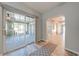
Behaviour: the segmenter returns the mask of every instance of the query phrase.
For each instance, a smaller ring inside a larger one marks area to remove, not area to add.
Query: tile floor
[[[49,44],[45,44],[40,46],[37,44],[33,43],[29,45],[28,45],[25,47],[17,50],[13,52],[11,52],[5,55],[6,56],[50,56],[53,51],[55,50],[56,46],[56,45],[48,43]]]

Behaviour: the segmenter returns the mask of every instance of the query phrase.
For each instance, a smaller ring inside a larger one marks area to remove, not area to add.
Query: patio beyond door
[[[5,46],[6,52],[12,51],[19,48],[24,46],[33,42],[35,42],[35,18],[29,17],[22,15],[14,13],[7,11],[6,10],[6,15],[5,24],[6,22],[5,26],[5,30],[6,34],[5,39]]]

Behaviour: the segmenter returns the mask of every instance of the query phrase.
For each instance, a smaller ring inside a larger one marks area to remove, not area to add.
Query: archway
[[[47,41],[57,45],[57,47],[54,52],[54,55],[64,55],[64,48],[65,44],[64,46],[65,42],[65,17],[63,16],[56,16],[58,17],[53,17],[48,19],[47,22],[47,28],[46,26],[47,30]]]

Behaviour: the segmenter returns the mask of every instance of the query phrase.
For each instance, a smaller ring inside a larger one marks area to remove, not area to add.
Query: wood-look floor
[[[64,44],[64,39],[62,39],[62,36],[56,33],[52,33],[54,34],[50,35],[48,39],[47,40],[47,41],[57,45],[57,46],[53,53],[51,54],[55,56],[60,56],[64,55],[64,46],[65,42]]]

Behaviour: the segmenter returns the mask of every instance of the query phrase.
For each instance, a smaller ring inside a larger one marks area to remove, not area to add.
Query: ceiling
[[[34,11],[42,14],[47,12],[51,10],[51,9],[55,9],[54,8],[59,6],[62,5],[64,5],[62,4],[66,2],[18,2],[20,3],[16,2],[11,2],[13,3],[9,2],[11,3],[7,2],[2,4],[6,4],[16,6],[17,5],[24,6],[25,9],[25,7],[30,9]]]
[[[62,3],[64,2],[23,2],[23,4],[24,4],[30,8],[31,9],[36,11],[40,13],[44,13],[48,11],[61,4]]]

